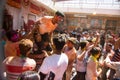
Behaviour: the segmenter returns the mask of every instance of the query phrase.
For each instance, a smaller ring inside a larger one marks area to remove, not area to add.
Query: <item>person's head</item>
[[[112,44],[111,43],[107,43],[106,46],[106,51],[109,52],[110,52],[110,51],[112,48]]]
[[[60,12],[61,11],[56,11],[55,14],[54,19],[54,23],[58,23],[59,21],[63,21],[64,15],[65,17],[64,13]]]
[[[97,58],[99,58],[99,57],[101,53],[101,49],[99,47],[95,47],[90,50],[91,55]]]
[[[65,44],[66,40],[65,35],[64,37],[61,33],[60,35],[57,35],[53,37],[53,43],[56,50],[61,51],[63,47]]]
[[[79,47],[80,45],[81,49],[84,49],[86,47],[87,43],[88,42],[80,42]]]
[[[20,54],[24,56],[27,56],[28,54],[31,50],[33,46],[33,42],[31,40],[27,39],[23,39],[19,42],[19,46]]]
[[[76,43],[76,38],[72,37],[68,38],[67,42],[66,42],[68,46],[68,47],[72,48]]]
[[[40,77],[38,73],[34,71],[26,71],[22,73],[21,73],[18,78],[17,80],[40,80]]]
[[[16,42],[19,40],[19,33],[18,35],[17,31],[12,30],[7,32],[6,31],[6,36],[9,41]]]

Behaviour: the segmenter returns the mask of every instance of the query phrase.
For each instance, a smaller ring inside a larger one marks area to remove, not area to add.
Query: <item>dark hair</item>
[[[82,49],[86,47],[87,42],[80,42],[80,44],[79,44],[81,48]]]
[[[99,47],[95,47],[91,49],[90,52],[93,56],[100,54],[101,50]]]
[[[34,71],[26,71],[22,73],[21,73],[18,78],[17,80],[40,80],[40,77],[38,73]]]
[[[33,42],[31,40],[27,39],[22,39],[19,43],[19,48],[21,55],[27,56],[26,55],[26,53],[31,50],[33,46]]]
[[[62,49],[65,44],[66,40],[65,35],[64,37],[61,33],[60,35],[54,36],[53,41],[54,45],[57,50],[62,50]]]
[[[65,16],[64,13],[63,13],[59,11],[58,10],[55,14],[55,15],[63,17]]]
[[[19,37],[17,31],[12,30],[7,32],[6,31],[6,36],[8,40],[14,42],[18,41]]]

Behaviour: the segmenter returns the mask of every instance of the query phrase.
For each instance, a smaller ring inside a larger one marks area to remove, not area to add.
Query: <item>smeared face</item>
[[[11,38],[12,43],[13,42],[17,42],[19,39],[19,35],[18,34],[14,34]]]
[[[55,23],[59,23],[59,22],[63,21],[63,17],[61,16],[55,16]]]

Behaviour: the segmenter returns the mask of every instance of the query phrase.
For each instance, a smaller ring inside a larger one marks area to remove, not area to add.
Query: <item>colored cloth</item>
[[[120,49],[116,49],[118,50],[115,50],[115,54],[113,56],[112,61],[117,62],[115,61],[120,61]]]
[[[120,80],[120,62],[114,62],[109,59],[109,58],[108,56],[105,60],[107,66],[115,70],[116,72],[114,76],[115,78],[119,78]]]
[[[12,43],[14,42],[7,41],[4,47],[5,47],[5,57],[14,56],[20,55],[19,54],[19,47],[18,42]]]
[[[25,57],[27,58],[15,57],[7,57],[3,62],[5,66],[7,75],[7,80],[17,80],[18,76],[23,72],[29,70],[33,70],[35,68],[36,64],[36,62],[32,59]]]

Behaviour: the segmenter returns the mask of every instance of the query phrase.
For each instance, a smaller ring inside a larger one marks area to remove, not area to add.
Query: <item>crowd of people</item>
[[[88,31],[75,32],[78,34],[74,34],[71,32],[61,31],[63,32],[55,31],[55,30],[59,22],[63,20],[65,15],[57,10],[53,18],[48,18],[44,17],[39,20],[36,22],[33,30],[27,34],[25,34],[25,37],[20,37],[18,32],[13,30],[9,30],[4,33],[3,39],[5,42],[4,46],[5,58],[3,62],[5,69],[6,75],[6,79],[9,80],[120,80],[120,33],[116,34],[111,31],[105,32],[100,32],[100,30],[95,31],[91,31],[87,30]]]

